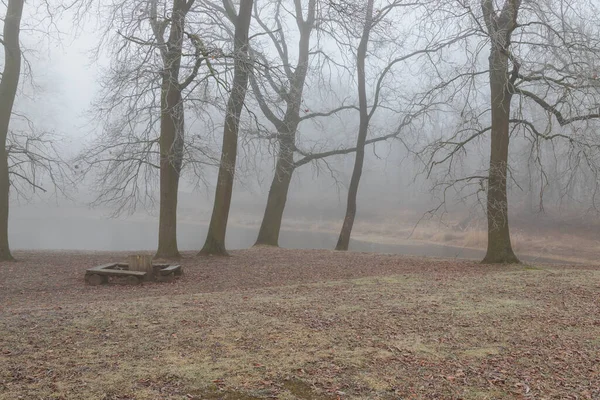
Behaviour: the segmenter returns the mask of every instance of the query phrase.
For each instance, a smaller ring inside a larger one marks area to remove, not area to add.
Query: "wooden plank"
[[[117,270],[111,269],[95,269],[94,268],[86,270],[86,275],[96,274],[100,275],[125,276],[132,276],[145,277],[147,273],[142,271]]]
[[[88,271],[93,271],[102,270],[110,268],[113,268],[119,264],[113,263],[108,263],[110,264],[105,264],[94,267],[87,270]]]
[[[177,274],[181,269],[181,265],[171,265],[167,267],[160,270],[160,275],[167,275],[171,273],[175,273]]]

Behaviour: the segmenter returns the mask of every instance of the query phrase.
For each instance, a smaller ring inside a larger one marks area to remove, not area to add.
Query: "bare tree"
[[[36,12],[36,21],[23,21],[24,0],[11,0],[6,5],[6,14],[3,20],[3,35],[0,42],[4,49],[4,62],[0,86],[0,218],[0,260],[12,260],[8,238],[8,221],[10,198],[30,200],[34,195],[47,193],[49,186],[54,188],[53,194],[67,195],[66,190],[71,182],[69,165],[62,159],[57,143],[58,139],[51,131],[39,130],[26,107],[18,100],[25,98],[29,89],[37,89],[30,61],[24,57],[20,42],[21,32],[31,30],[49,37],[51,30],[42,30],[50,27],[44,25],[46,20],[61,14],[62,8],[55,8],[46,3],[41,16]]]
[[[184,110],[182,100],[182,86],[179,80],[181,61],[183,48],[185,17],[195,0],[173,0],[170,22],[166,19],[158,21],[156,10],[156,0],[152,0],[150,11],[150,23],[159,47],[164,66],[161,75],[162,82],[161,86],[160,103],[161,114],[159,146],[160,150],[160,206],[158,246],[155,258],[180,258],[177,243],[177,201],[179,182],[183,159],[184,125]],[[165,23],[170,23],[170,30],[167,40],[164,39]]]
[[[508,220],[508,205],[506,184],[509,143],[509,134],[511,98],[514,91],[512,85],[518,77],[519,67],[518,62],[513,62],[513,71],[509,73],[510,44],[513,33],[517,26],[518,12],[521,4],[520,0],[507,0],[498,15],[492,0],[482,0],[482,7],[483,16],[490,40],[489,73],[491,104],[491,146],[487,198],[488,234],[488,245],[484,263],[503,262],[511,263],[519,262],[512,249],[510,238]]]
[[[598,110],[600,91],[594,74],[597,69],[595,62],[600,54],[600,45],[594,4],[585,1],[569,2],[561,0],[550,0],[535,2],[479,0],[475,8],[473,2],[456,1],[438,2],[435,10],[431,10],[432,21],[443,21],[439,26],[472,27],[473,33],[454,48],[467,56],[462,59],[449,57],[454,65],[442,61],[424,68],[434,71],[434,85],[423,97],[430,98],[442,94],[448,105],[446,117],[448,126],[453,120],[457,127],[452,134],[433,141],[427,147],[427,163],[429,172],[440,166],[448,168],[438,184],[445,194],[450,188],[475,186],[487,192],[486,207],[488,222],[488,246],[484,263],[514,263],[519,262],[512,249],[509,230],[507,186],[512,173],[509,161],[511,136],[520,133],[529,136],[533,141],[550,140],[566,140],[573,148],[588,149],[596,146],[585,133],[589,128],[589,121],[599,117]],[[460,156],[472,150],[475,143],[488,133],[491,133],[489,168],[461,177],[454,177],[450,172],[456,165]],[[487,67],[479,58],[488,46],[489,50]],[[591,10],[586,18],[578,11],[581,7]],[[538,108],[545,117],[539,118],[531,108]],[[490,92],[480,90],[486,83]]]
[[[314,27],[316,14],[316,0],[308,0],[305,18],[301,0],[294,0],[295,18],[299,35],[297,63],[293,69],[289,55],[284,31],[279,18],[282,11],[282,0],[278,0],[275,21],[277,28],[276,32],[272,31],[262,20],[257,11],[254,16],[272,40],[281,60],[282,67],[285,72],[285,84],[279,83],[272,79],[268,69],[264,72],[269,84],[279,94],[286,104],[286,108],[283,118],[278,117],[269,107],[256,79],[251,77],[252,88],[263,113],[277,129],[278,151],[274,177],[269,192],[267,203],[257,239],[255,245],[270,245],[277,246],[283,214],[294,167],[294,153],[297,129],[300,122],[300,113],[304,86],[308,69],[310,53],[310,38]]]
[[[282,0],[275,2],[275,10],[266,9],[273,18],[271,25],[264,21],[255,2],[255,18],[272,45],[276,54],[276,59],[270,59],[264,54],[253,47],[251,53],[255,66],[255,73],[250,78],[253,94],[263,115],[276,128],[276,133],[266,136],[277,141],[275,173],[271,184],[263,217],[256,244],[277,246],[289,188],[295,169],[308,163],[323,161],[328,157],[353,153],[359,147],[340,144],[332,148],[304,149],[302,143],[298,143],[297,131],[301,125],[317,118],[326,118],[338,115],[344,112],[357,110],[357,106],[343,103],[321,112],[302,107],[305,86],[309,70],[315,71],[315,83],[325,91],[327,87],[325,71],[334,68],[348,75],[348,79],[352,79],[350,68],[346,63],[343,55],[347,47],[341,33],[336,31],[335,22],[337,7],[326,10],[328,2],[308,1],[308,5],[299,0],[293,0],[294,20],[299,34],[297,59],[293,66],[292,44],[288,43],[290,35],[286,30],[284,15],[286,9]],[[333,38],[331,45],[335,47],[336,39],[340,40],[339,46],[343,51],[329,52],[315,44],[311,50],[311,35],[317,31],[324,37]],[[398,128],[389,133],[366,140],[364,144],[371,144],[399,137],[401,129]],[[381,89],[383,79],[395,64],[400,63],[403,59],[397,59],[382,73],[383,77],[377,83],[377,87]],[[373,100],[378,104],[372,106],[372,113],[384,100],[378,96]],[[317,17],[317,9],[321,13],[322,17]],[[345,7],[344,16],[349,15]],[[382,15],[387,13],[382,9]]]
[[[225,240],[226,230],[232,195],[235,171],[238,142],[238,134],[241,114],[247,91],[249,71],[248,54],[249,39],[248,38],[253,6],[253,0],[241,0],[238,14],[235,13],[235,9],[229,0],[223,0],[223,5],[235,27],[234,40],[234,75],[225,118],[221,158],[212,215],[205,243],[200,253],[226,255]]]
[[[391,78],[401,79],[402,71],[400,65],[411,67],[421,58],[429,59],[439,54],[446,48],[463,39],[468,33],[460,31],[447,37],[424,40],[420,35],[420,26],[407,28],[399,33],[392,26],[394,22],[403,18],[414,17],[422,14],[428,1],[409,3],[397,0],[380,4],[368,1],[366,7],[361,11],[360,1],[352,6],[350,2],[336,4],[336,8],[345,15],[352,11],[349,21],[336,23],[351,35],[357,24],[356,15],[365,15],[357,47],[347,44],[355,55],[357,87],[360,119],[357,138],[355,162],[348,190],[346,213],[335,250],[347,250],[357,210],[357,195],[364,162],[365,146],[374,140],[367,140],[369,131],[372,127],[377,111],[386,111],[393,110],[393,114],[383,117],[389,126],[390,121],[399,120],[393,134],[393,138],[401,138],[404,146],[408,146],[406,139],[408,133],[417,122],[421,122],[421,128],[428,114],[435,111],[438,104],[434,101],[420,101],[408,93],[415,91],[418,87],[400,87],[392,89]],[[365,61],[369,55],[376,59],[385,61],[374,62],[370,67],[372,76],[368,76]],[[377,48],[384,47],[383,56],[377,51],[369,51],[369,47]],[[390,96],[393,92],[400,90],[405,92],[403,96]],[[367,79],[376,82],[371,88],[367,89]],[[395,76],[395,70],[401,71]]]
[[[346,213],[336,247],[336,250],[348,250],[351,233],[355,218],[357,209],[357,200],[358,188],[363,167],[365,152],[365,144],[367,137],[370,116],[367,103],[366,84],[365,62],[369,40],[369,36],[374,23],[373,16],[374,0],[368,0],[367,3],[363,30],[356,56],[359,106],[360,120],[357,140],[355,161],[348,191]]]
[[[10,250],[8,236],[9,200],[10,183],[7,144],[10,123],[21,72],[21,51],[19,39],[21,19],[25,0],[9,0],[7,5],[4,19],[3,36],[1,42],[4,48],[4,66],[0,83],[0,260],[13,260]]]
[[[193,0],[172,0],[166,1],[149,0],[142,2],[126,2],[115,4],[106,18],[109,22],[98,50],[109,49],[113,63],[103,82],[103,91],[95,108],[95,117],[103,128],[103,132],[78,158],[85,176],[95,172],[100,193],[95,203],[117,205],[116,213],[135,209],[140,203],[152,205],[155,199],[154,182],[159,181],[159,234],[156,258],[176,258],[180,256],[177,244],[177,202],[180,178],[185,167],[189,166],[193,173],[202,174],[202,166],[216,164],[202,134],[186,134],[186,109],[195,112],[196,120],[204,113],[220,105],[219,88],[226,86],[220,77],[229,64],[221,48],[220,37],[213,28],[206,30],[209,20],[203,18],[203,8]]]

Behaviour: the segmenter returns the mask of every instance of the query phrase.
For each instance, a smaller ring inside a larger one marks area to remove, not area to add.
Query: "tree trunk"
[[[348,191],[347,202],[347,207],[345,216],[335,249],[339,251],[348,251],[350,239],[357,209],[357,197],[359,182],[361,177],[364,160],[364,143],[365,139],[363,137],[362,142],[362,147],[357,147],[354,166]],[[359,143],[361,140],[361,133],[359,133]],[[365,138],[366,134],[367,129],[365,129]]]
[[[226,230],[231,202],[236,162],[239,126],[239,122],[246,95],[248,82],[248,67],[247,63],[248,47],[248,34],[252,12],[252,6],[253,0],[245,0],[240,3],[238,15],[235,24],[234,52],[235,58],[233,86],[228,102],[224,127],[222,151],[212,215],[206,240],[200,254],[227,255],[225,244]]]
[[[303,18],[299,1],[294,1],[297,6],[296,13],[296,19],[300,32],[300,38],[298,48],[298,61],[294,72],[288,76],[290,85],[287,102],[286,112],[283,121],[278,125],[279,150],[275,173],[269,192],[267,203],[258,236],[255,245],[261,245],[278,246],[278,242],[280,230],[290,184],[295,167],[294,160],[294,154],[297,128],[300,122],[300,107],[302,102],[303,90],[307,73],[310,53],[310,37],[314,24],[316,8],[316,0],[309,0],[306,20]]]
[[[0,261],[8,261],[13,260],[10,250],[8,236],[9,200],[10,182],[8,164],[8,155],[6,147],[6,142],[12,111],[20,77],[21,61],[21,53],[19,41],[20,25],[24,0],[9,0],[4,21],[3,35],[4,47],[4,68],[0,84]]]
[[[263,218],[257,239],[255,245],[259,245],[278,246],[278,240],[284,211],[292,175],[294,170],[293,159],[293,144],[295,139],[295,135],[287,134],[281,140],[275,174],[271,185]]]
[[[356,151],[355,161],[348,192],[346,213],[337,243],[335,250],[348,250],[352,230],[357,208],[357,195],[364,162],[365,144],[368,131],[369,119],[368,108],[366,94],[365,61],[372,22],[373,6],[374,0],[368,0],[364,27],[360,43],[357,50],[358,91],[359,100],[360,120]]]
[[[488,239],[487,252],[482,263],[520,263],[512,249],[509,230],[507,190],[507,168],[509,144],[509,128],[511,97],[510,83],[507,75],[508,65],[508,56],[496,46],[492,45],[490,60],[490,81],[492,122],[490,164],[488,182],[487,205],[488,229]]]
[[[184,115],[181,93],[181,87],[178,81],[182,54],[183,30],[185,19],[185,0],[174,0],[170,33],[163,58],[165,68],[163,72],[161,92],[160,157],[160,203],[158,247],[155,258],[175,259],[180,258],[177,243],[177,209],[178,187],[183,155]]]
[[[152,260],[152,256],[148,255],[129,255],[128,258],[128,269],[131,271],[135,271],[146,272],[146,280],[154,280],[154,270]]]
[[[160,152],[161,152],[160,171],[160,202],[159,225],[159,237],[156,258],[175,259],[180,258],[177,242],[177,218],[178,188],[181,165],[181,155],[176,152],[176,140],[178,128],[177,125],[183,123],[180,118],[174,115],[178,107],[173,106],[173,102],[180,102],[181,100],[177,93],[168,93],[165,97],[161,119]],[[174,92],[173,89],[168,92]]]

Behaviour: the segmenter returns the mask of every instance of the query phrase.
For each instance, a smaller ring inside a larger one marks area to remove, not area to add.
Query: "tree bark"
[[[281,138],[275,174],[271,185],[263,218],[257,239],[255,245],[265,245],[277,247],[282,220],[288,193],[294,169],[293,160],[293,144],[295,139],[295,135],[289,134]]]
[[[9,202],[10,183],[6,143],[12,111],[20,77],[21,61],[21,52],[19,40],[21,20],[24,0],[9,0],[5,17],[3,30],[4,52],[4,68],[0,84],[0,261],[10,261],[14,259],[10,251],[8,236]]]
[[[509,131],[511,99],[514,92],[509,71],[509,52],[510,36],[516,24],[516,19],[520,2],[516,0],[510,0],[506,2],[502,11],[497,17],[493,11],[493,6],[491,0],[484,0],[482,3],[489,34],[492,40],[489,62],[490,70],[491,110],[492,127],[491,134],[490,166],[489,170],[487,200],[488,238],[487,251],[482,263],[520,263],[512,249],[510,237],[508,215],[507,182],[509,139]],[[517,76],[518,66],[513,66],[513,77]]]
[[[175,150],[177,131],[182,128],[177,128],[177,124],[183,124],[180,117],[172,115],[178,107],[173,106],[173,102],[181,102],[180,96],[172,90],[165,96],[161,122],[160,151],[161,152],[160,171],[160,197],[159,230],[158,246],[155,258],[175,259],[180,258],[177,242],[177,214],[178,192],[179,177],[181,168],[181,156]]]
[[[186,9],[186,2],[182,0],[174,0],[170,32],[163,58],[165,67],[162,78],[161,97],[160,150],[160,202],[158,247],[155,258],[175,259],[180,258],[177,243],[177,204],[179,179],[182,165],[184,125],[184,112],[181,94],[181,88],[178,80],[182,54],[182,47]]]
[[[510,237],[508,215],[507,184],[507,170],[509,142],[509,127],[511,94],[507,90],[506,74],[501,70],[491,69],[492,123],[490,160],[487,201],[488,238],[487,252],[482,263],[518,263],[519,261],[512,249]],[[506,56],[496,52],[491,58],[490,64],[497,65],[507,61]]]
[[[235,23],[234,54],[235,56],[233,86],[228,102],[224,127],[222,151],[214,202],[212,215],[206,240],[200,254],[228,255],[225,245],[226,230],[230,208],[233,188],[237,151],[239,126],[239,122],[247,91],[248,79],[248,67],[247,63],[248,47],[248,35],[252,12],[252,6],[253,0],[242,0]]]
[[[374,0],[368,0],[366,14],[365,23],[360,43],[357,50],[358,93],[359,101],[360,121],[356,149],[355,161],[348,192],[346,213],[340,233],[337,244],[335,249],[344,251],[348,250],[352,230],[357,210],[357,195],[364,162],[365,144],[368,132],[369,121],[369,117],[366,93],[365,62],[368,45],[370,31],[372,26]]]

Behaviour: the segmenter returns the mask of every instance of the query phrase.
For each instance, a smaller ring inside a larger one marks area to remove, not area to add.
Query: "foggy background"
[[[440,204],[440,192],[433,189],[435,173],[428,179],[424,173],[423,164],[398,141],[393,140],[368,147],[358,198],[358,211],[351,249],[365,251],[390,251],[421,255],[479,257],[472,249],[483,248],[485,243],[485,221],[481,198],[458,192],[449,192],[446,206],[433,217],[425,213]],[[16,105],[16,110],[25,110],[37,128],[54,133],[60,139],[57,143],[66,160],[75,156],[99,131],[90,118],[102,71],[109,64],[105,56],[92,57],[91,51],[97,42],[95,23],[83,23],[75,38],[66,20],[59,21],[57,33],[50,38],[24,31],[23,38],[24,55],[31,65],[32,76],[23,80]],[[68,187],[66,193],[30,193],[23,197],[12,193],[9,230],[11,246],[16,249],[115,250],[154,250],[157,242],[157,208],[145,203],[133,212],[114,216],[114,207],[90,207],[96,193],[88,180]],[[510,145],[520,150],[511,154],[511,162],[519,173],[516,179],[521,185],[510,187],[511,224],[517,243],[520,235],[542,243],[567,235],[582,237],[594,244],[597,218],[585,178],[566,187],[558,171],[553,183],[543,182],[527,160],[528,150],[526,141],[516,138]],[[284,247],[311,248],[333,248],[344,215],[346,193],[355,154],[327,158],[327,163],[307,164],[295,172],[285,212],[280,244]],[[263,144],[255,154],[241,152],[228,229],[227,247],[232,249],[250,247],[256,238],[273,173],[274,155],[268,145]],[[183,175],[180,185],[178,239],[181,250],[198,250],[204,241],[211,211],[217,168],[207,166],[200,179]],[[357,130],[357,115],[349,114],[301,125],[299,136],[305,143],[326,148],[329,143],[354,143]],[[448,121],[431,119],[431,125],[409,133],[404,139],[418,147],[424,138],[437,136],[447,129]],[[467,169],[485,167],[488,139],[473,144],[474,150],[462,162]],[[330,101],[307,87],[306,96],[307,107],[328,110]],[[190,126],[209,136],[216,154],[220,142],[221,126],[218,121],[211,133],[204,125]],[[385,113],[372,121],[370,137],[390,124]],[[341,98],[348,90],[339,78],[332,88]],[[559,159],[550,159],[548,166],[561,164]],[[544,246],[536,248],[544,253]],[[544,196],[540,204],[540,191]]]

